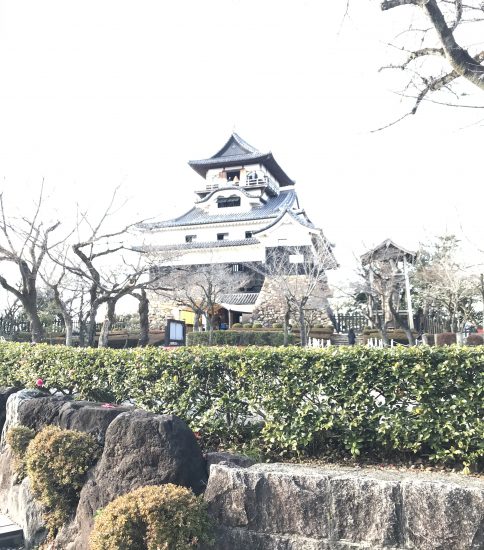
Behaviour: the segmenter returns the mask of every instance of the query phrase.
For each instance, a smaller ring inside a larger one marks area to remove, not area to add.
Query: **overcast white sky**
[[[124,218],[171,217],[190,208],[201,179],[186,164],[189,159],[211,157],[225,142],[234,128],[244,139],[261,150],[272,150],[279,163],[296,182],[302,206],[336,246],[335,253],[342,266],[348,270],[353,258],[388,237],[410,249],[436,235],[462,227],[468,239],[484,243],[482,214],[484,195],[482,164],[484,110],[444,108],[427,102],[416,115],[383,132],[370,131],[394,120],[408,108],[393,91],[401,88],[401,76],[377,70],[391,61],[395,51],[385,43],[400,31],[413,12],[411,7],[381,14],[378,0],[353,0],[349,17],[343,20],[345,2],[266,0],[181,0],[173,3],[156,0],[0,0],[0,176],[9,201],[25,205],[36,193],[43,177],[64,220],[76,201],[95,210],[97,202],[105,205],[115,186],[122,184],[124,196],[131,197]],[[470,101],[484,106],[482,92],[475,92]]]

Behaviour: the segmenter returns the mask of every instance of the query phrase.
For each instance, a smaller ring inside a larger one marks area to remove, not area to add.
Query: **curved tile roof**
[[[244,221],[259,220],[277,218],[288,209],[292,207],[297,199],[296,193],[293,189],[286,191],[281,191],[279,195],[275,197],[271,197],[263,206],[257,206],[245,211],[216,213],[217,214],[208,213],[201,208],[195,207],[179,217],[174,219],[158,222],[143,224],[139,227],[146,229],[170,228],[186,226]],[[223,211],[231,209],[227,208]]]
[[[175,250],[198,249],[239,246],[251,245],[261,243],[257,238],[248,238],[246,239],[230,240],[226,239],[214,241],[194,241],[187,243],[161,245],[152,247],[153,250]]]
[[[263,153],[259,151],[248,143],[235,133],[233,133],[223,147],[214,155],[208,159],[194,160],[187,162],[198,174],[205,178],[207,172],[210,168],[225,167],[258,163],[263,164],[272,174],[278,182],[281,187],[292,185],[295,183],[282,169],[274,158],[271,152]]]

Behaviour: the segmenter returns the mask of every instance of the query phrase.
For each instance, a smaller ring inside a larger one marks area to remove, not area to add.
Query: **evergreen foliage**
[[[58,346],[0,343],[0,384],[34,386],[37,379],[42,378],[45,388],[74,394],[83,399],[95,399],[100,395],[108,395],[115,404],[127,401],[153,412],[177,414],[206,440],[228,443],[249,438],[263,450],[280,455],[325,453],[327,449],[340,449],[355,456],[364,455],[390,456],[395,453],[427,457],[434,461],[473,464],[484,456],[484,346],[457,346],[380,349],[357,346],[340,348],[308,349],[293,347],[189,347],[170,350],[143,348],[125,350],[70,348]]]

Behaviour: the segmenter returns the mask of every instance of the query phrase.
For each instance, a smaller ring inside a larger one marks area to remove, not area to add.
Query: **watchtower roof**
[[[392,259],[401,260],[404,258],[411,264],[416,258],[416,253],[408,250],[396,244],[391,239],[387,239],[379,245],[361,256],[361,261],[362,265],[366,265],[374,261],[387,261]]]
[[[209,169],[216,168],[220,168],[259,163],[266,167],[278,182],[281,187],[285,186],[294,185],[295,181],[290,178],[279,165],[274,158],[271,152],[265,153],[261,152],[241,138],[238,134],[233,133],[223,147],[211,157],[207,159],[189,161],[188,164],[200,175],[205,178]]]

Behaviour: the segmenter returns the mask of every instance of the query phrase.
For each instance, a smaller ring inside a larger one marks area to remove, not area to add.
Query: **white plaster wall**
[[[182,228],[174,228],[163,230],[155,230],[147,232],[141,234],[141,238],[146,245],[153,246],[159,245],[184,244],[186,235],[197,235],[196,241],[201,242],[206,242],[217,241],[217,233],[229,233],[226,239],[233,240],[240,240],[245,239],[245,233],[248,231],[255,231],[269,224],[271,220],[267,220],[240,222],[233,224],[217,224],[197,226],[186,226]]]
[[[305,246],[311,244],[311,236],[316,232],[302,225],[288,215],[286,215],[276,224],[262,233],[255,235],[265,247],[284,246]]]
[[[195,249],[179,252],[174,256],[169,256],[168,261],[169,265],[182,265],[220,263],[242,263],[265,260],[265,248],[260,245],[252,245],[214,248],[208,249]]]

